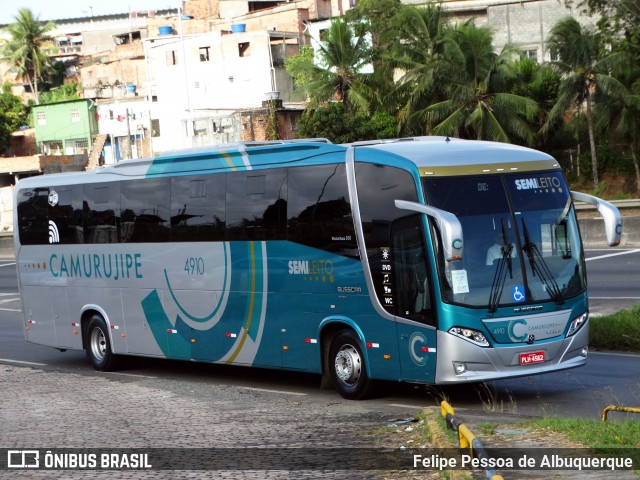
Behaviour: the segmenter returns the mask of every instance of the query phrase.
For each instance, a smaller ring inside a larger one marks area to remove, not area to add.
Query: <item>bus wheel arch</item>
[[[333,323],[323,329],[321,346],[323,371],[323,387],[329,381],[342,397],[349,399],[365,399],[373,394],[375,385],[368,372],[366,355],[360,335],[351,327],[342,323]]]
[[[121,365],[121,357],[114,354],[112,349],[108,326],[102,314],[94,310],[89,310],[83,313],[82,320],[83,344],[88,362],[92,364],[95,369],[99,371],[110,371],[117,370]]]

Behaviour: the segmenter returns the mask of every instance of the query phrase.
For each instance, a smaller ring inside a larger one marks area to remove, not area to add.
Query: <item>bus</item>
[[[589,317],[585,260],[573,199],[591,203],[602,213],[608,245],[618,245],[621,237],[621,215],[613,205],[584,193],[570,192],[557,160],[542,152],[512,145],[436,136],[339,144],[318,140],[239,143],[167,153],[155,158],[125,161],[88,172],[43,175],[19,180],[15,189],[15,248],[26,340],[60,349],[83,350],[97,371],[117,369],[128,355],[313,372],[347,399],[366,398],[382,380],[436,385],[484,381],[552,372],[586,364]]]

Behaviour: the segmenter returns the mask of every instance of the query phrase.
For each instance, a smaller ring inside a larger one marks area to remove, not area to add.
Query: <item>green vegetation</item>
[[[394,121],[392,134],[383,137],[438,135],[515,143],[541,149],[555,156],[563,166],[571,183],[598,191],[604,178],[611,185],[611,175],[623,173],[625,181],[612,192],[617,197],[640,194],[640,161],[637,154],[640,141],[640,30],[637,26],[640,12],[633,1],[564,0],[591,14],[610,15],[593,30],[568,17],[560,20],[550,31],[544,56],[555,60],[541,64],[528,60],[518,48],[509,44],[500,52],[494,52],[492,31],[471,21],[452,23],[445,10],[433,3],[418,7],[402,4],[396,0],[364,0],[344,18],[334,21],[328,30],[315,60],[311,49],[305,48],[299,57],[287,61],[287,68],[310,103],[304,117],[327,116],[323,108],[338,101],[345,106],[345,116],[388,114]],[[350,120],[327,123],[306,121],[315,124],[313,136],[325,137],[337,143],[371,138],[369,128],[343,130]]]
[[[65,84],[61,86],[42,93],[40,99],[42,103],[55,103],[70,100],[74,100],[82,98],[80,94],[81,89],[77,82],[72,82],[74,83]]]
[[[11,93],[11,84],[5,83],[0,94],[0,152],[4,151],[8,146],[11,133],[20,127],[29,123],[28,109],[22,102],[20,97],[16,96]]]
[[[394,138],[395,122],[391,115],[381,112],[377,112],[371,117],[364,115],[346,115],[346,105],[339,103],[331,103],[324,107],[319,107],[308,115],[304,115],[298,124],[297,138],[329,138],[336,143],[347,143],[362,140],[368,140],[380,138]]]
[[[599,420],[571,418],[544,418],[524,422],[523,425],[532,428],[560,433],[567,439],[589,448],[600,449],[612,449],[623,448],[636,449],[640,448],[640,421],[635,420],[615,421],[609,421],[603,422]]]
[[[640,304],[631,310],[623,310],[609,316],[590,318],[590,346],[597,349],[612,350],[631,351],[640,352]]]
[[[17,67],[19,74],[26,80],[35,96],[35,103],[39,105],[39,96],[38,83],[52,66],[52,62],[45,49],[52,46],[53,39],[49,34],[56,26],[51,22],[42,22],[27,8],[20,8],[15,18],[16,22],[5,28],[11,37],[2,47],[2,59]]]

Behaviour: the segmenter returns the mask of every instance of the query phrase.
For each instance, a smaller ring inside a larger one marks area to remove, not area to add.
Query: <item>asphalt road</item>
[[[590,307],[592,314],[601,315],[607,315],[622,309],[628,309],[640,303],[640,249],[631,249],[611,248],[607,250],[586,250],[588,288],[590,300]]]

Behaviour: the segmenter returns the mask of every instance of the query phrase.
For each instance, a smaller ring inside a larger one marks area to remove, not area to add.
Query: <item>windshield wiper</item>
[[[538,276],[551,299],[560,305],[564,304],[564,297],[561,290],[538,248],[531,240],[526,224],[523,217],[522,221],[523,233],[525,241],[523,249],[527,256],[534,276]]]
[[[514,247],[508,241],[506,230],[503,221],[502,223],[502,235],[501,256],[498,260],[498,262],[492,283],[489,299],[489,312],[492,313],[496,311],[500,300],[506,279],[507,270],[511,279],[513,278],[512,267],[512,251]]]

